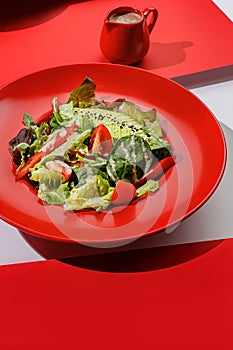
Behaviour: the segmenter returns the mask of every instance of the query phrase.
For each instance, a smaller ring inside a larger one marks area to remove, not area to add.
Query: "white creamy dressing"
[[[46,143],[40,150],[40,151],[45,152],[47,152],[50,148],[54,146],[55,142],[55,137],[53,138]]]
[[[141,17],[140,15],[134,12],[129,12],[127,13],[120,14],[116,13],[112,14],[109,18],[109,21],[118,23],[127,24],[134,23],[140,21]]]
[[[125,160],[128,161],[130,155],[126,147],[125,147],[123,142],[120,143],[120,148],[123,152],[124,154],[125,152]]]
[[[135,138],[136,137],[132,136],[130,141],[130,145],[132,148],[132,154],[131,154],[133,161],[134,164],[136,164],[136,159],[135,144]]]
[[[145,169],[144,172],[147,173],[151,166],[149,157],[148,152],[148,151],[145,146],[143,142],[142,143],[142,148],[144,156],[146,163]]]
[[[59,146],[57,147],[52,151],[48,154],[47,154],[43,157],[42,158],[42,162],[48,157],[52,155],[55,156],[64,156],[64,155],[66,151],[72,144],[76,139],[77,137],[77,133],[75,132],[67,138],[65,142],[64,142]]]
[[[115,181],[116,179],[116,175],[117,177],[116,172],[116,165],[115,161],[111,158],[110,157],[109,162],[112,168],[113,172],[111,171],[109,167],[108,168],[107,170],[108,174],[112,179],[113,180]],[[115,175],[112,173],[115,172]]]
[[[54,132],[51,136],[51,139],[47,142],[46,143],[40,150],[40,151],[45,152],[50,150],[54,146],[57,136],[64,137],[67,135],[67,132],[65,128],[62,128],[59,132],[55,134]]]
[[[46,191],[46,185],[44,183],[40,183],[40,187],[41,191]]]

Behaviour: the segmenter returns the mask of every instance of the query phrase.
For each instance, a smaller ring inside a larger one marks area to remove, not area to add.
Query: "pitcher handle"
[[[147,18],[150,13],[151,15],[151,17],[149,23],[147,24],[148,28],[149,34],[151,33],[153,29],[158,17],[158,13],[157,9],[156,9],[153,7],[146,7],[148,8],[144,9],[143,13],[147,21]]]

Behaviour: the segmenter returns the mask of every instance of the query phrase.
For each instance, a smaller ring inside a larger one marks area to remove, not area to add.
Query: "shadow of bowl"
[[[47,259],[55,259],[61,261],[70,265],[79,267],[90,270],[94,270],[108,272],[129,273],[159,270],[182,264],[197,258],[218,246],[224,240],[218,240],[192,243],[142,249],[137,249],[133,248],[133,243],[129,245],[121,251],[117,248],[97,248],[89,247],[76,243],[67,243],[52,241],[41,238],[19,231],[22,236],[28,244],[42,256]]]

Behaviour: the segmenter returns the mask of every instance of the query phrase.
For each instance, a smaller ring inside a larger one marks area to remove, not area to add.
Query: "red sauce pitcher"
[[[100,38],[100,47],[103,54],[110,62],[129,65],[134,64],[142,60],[149,50],[150,40],[149,36],[153,29],[158,16],[158,11],[153,7],[149,7],[142,11],[132,7],[119,7],[111,10],[106,16]]]

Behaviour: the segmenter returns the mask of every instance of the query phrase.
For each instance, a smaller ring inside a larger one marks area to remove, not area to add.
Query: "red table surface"
[[[231,349],[233,329],[233,300],[232,296],[233,278],[233,243],[229,240],[155,249],[105,255],[101,257],[83,257],[70,262],[77,266],[52,260],[44,262],[30,263],[1,267],[0,272],[1,307],[0,324],[0,345],[1,349],[124,349],[226,349]]]
[[[41,262],[4,266],[0,267],[0,298],[1,302],[0,325],[0,349],[7,349],[106,349],[231,349],[233,324],[233,240],[219,241],[123,253],[94,257],[79,257],[76,261],[60,262],[53,260]],[[88,62],[106,62],[99,49],[99,37],[105,13],[111,8],[126,3],[122,1],[110,0],[80,1],[45,1],[35,2],[24,0],[20,1],[20,9],[15,7],[19,2],[9,0],[1,5],[0,35],[1,51],[0,85],[32,72],[52,66]],[[169,78],[233,65],[232,22],[209,0],[174,0],[157,0],[154,4],[159,12],[159,18],[151,37],[151,47],[149,53],[139,66]],[[153,3],[147,1],[129,0],[127,4],[143,9]]]
[[[99,40],[104,18],[107,12],[113,7],[125,5],[125,1],[117,0],[72,1],[64,0],[51,1],[43,0],[36,2],[25,0],[18,1],[9,0],[1,4],[0,23],[0,34],[1,52],[0,85],[4,84],[21,76],[45,68],[59,65],[89,62],[106,62],[99,48]],[[155,2],[140,0],[128,0],[126,4],[143,9],[148,6],[153,5],[158,9],[159,15],[156,26],[151,34],[151,46],[149,52],[145,58],[138,66],[169,78],[210,70],[221,67],[231,66],[231,75],[233,71],[233,25],[229,18],[210,0],[173,0],[159,0]]]

